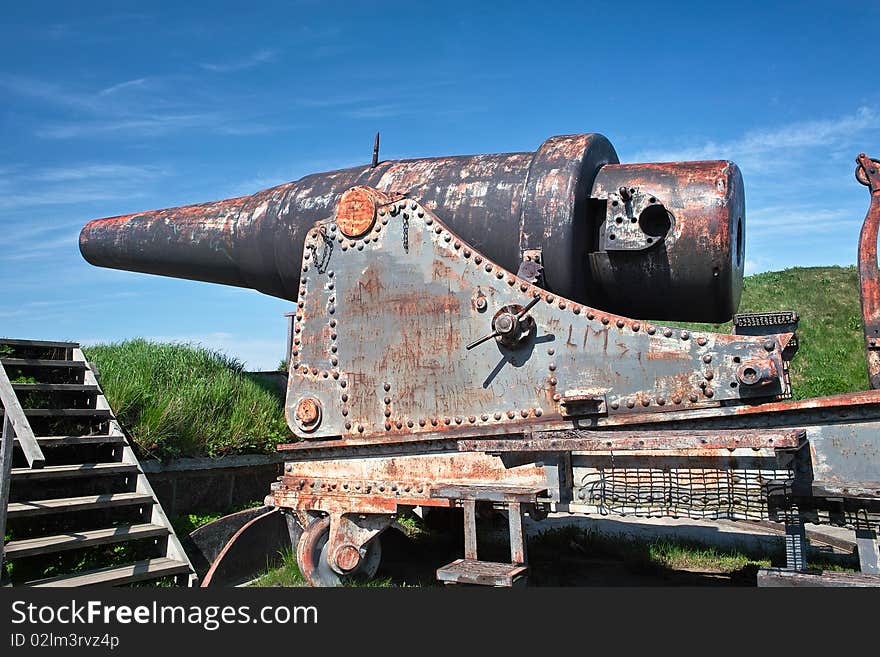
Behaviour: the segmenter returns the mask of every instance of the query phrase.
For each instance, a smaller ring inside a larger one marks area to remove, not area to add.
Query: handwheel
[[[369,580],[375,576],[381,560],[381,544],[378,535],[365,544],[366,552],[355,569],[345,575],[339,575],[329,566],[329,557],[328,542],[330,530],[330,517],[325,517],[311,523],[303,532],[297,545],[297,562],[303,576],[313,587],[336,587],[353,580]]]

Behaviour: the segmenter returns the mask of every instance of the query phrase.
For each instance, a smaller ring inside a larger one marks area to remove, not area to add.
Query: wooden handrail
[[[30,467],[34,469],[41,468],[45,465],[45,458],[32,430],[29,422],[21,406],[4,366],[0,362],[0,398],[5,414],[13,430],[14,435],[4,436],[8,440],[18,439],[21,448]]]

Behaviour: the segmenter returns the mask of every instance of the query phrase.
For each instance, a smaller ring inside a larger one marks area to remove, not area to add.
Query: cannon
[[[611,143],[598,133],[551,137],[534,152],[389,161],[310,176],[245,197],[91,221],[80,234],[81,254],[95,265],[252,288],[294,302],[285,411],[288,424],[299,440],[279,447],[289,457],[266,502],[285,512],[297,538],[297,558],[302,572],[315,586],[375,575],[381,559],[381,534],[409,509],[464,509],[464,557],[436,570],[443,582],[512,585],[528,573],[523,516],[539,520],[551,512],[775,520],[785,523],[789,569],[806,568],[804,521],[828,522],[856,529],[864,572],[878,570],[876,533],[880,503],[880,340],[880,288],[876,261],[880,184],[876,161],[859,155],[856,178],[871,189],[872,201],[860,240],[859,266],[871,391],[794,401],[788,367],[798,348],[796,311],[737,314],[743,279],[745,223],[742,175],[729,161],[620,164]],[[511,562],[483,562],[476,553],[477,505],[505,510],[510,528]],[[676,326],[674,322],[732,320],[730,335]]]

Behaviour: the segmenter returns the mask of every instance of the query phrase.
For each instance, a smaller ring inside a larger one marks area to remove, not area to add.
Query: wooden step
[[[41,448],[48,447],[79,445],[112,444],[125,444],[126,440],[124,434],[107,434],[103,435],[85,435],[49,436],[37,436],[36,441]],[[18,440],[16,437],[16,445]]]
[[[5,358],[0,358],[0,364],[6,367],[32,367],[55,368],[67,368],[84,370],[86,366],[85,361],[69,360],[35,359]]]
[[[98,394],[100,391],[97,385],[91,384],[61,383],[13,383],[12,388],[18,392],[78,392]]]
[[[112,566],[75,574],[65,575],[29,582],[25,585],[36,587],[73,587],[93,585],[117,585],[181,574],[190,573],[189,566],[184,562],[164,557],[141,561],[121,566]]]
[[[135,525],[123,525],[103,529],[65,533],[56,535],[17,540],[13,540],[7,543],[5,549],[6,557],[10,559],[53,553],[106,544],[131,541],[139,539],[169,535],[169,529],[163,526],[151,524],[137,524]]]
[[[107,419],[113,416],[109,409],[86,408],[51,408],[47,409],[37,408],[25,408],[23,410],[25,415],[30,418],[35,417],[82,417],[102,419]]]
[[[80,344],[75,342],[57,341],[27,340],[22,339],[0,338],[0,345],[6,345],[16,347],[28,347],[51,348],[61,348],[70,349],[79,348]]]
[[[526,565],[483,561],[472,559],[459,559],[436,570],[436,576],[439,581],[449,584],[466,584],[505,587],[509,587],[517,583],[524,583],[524,577],[528,569]]]
[[[134,463],[108,462],[110,463],[90,463],[50,466],[39,469],[23,468],[13,468],[11,472],[13,481],[51,479],[59,479],[79,477],[111,475],[129,473],[139,473],[139,465]]]
[[[53,499],[8,503],[8,518],[27,517],[65,512],[102,509],[128,506],[152,504],[153,500],[151,495],[133,492],[117,493]]]

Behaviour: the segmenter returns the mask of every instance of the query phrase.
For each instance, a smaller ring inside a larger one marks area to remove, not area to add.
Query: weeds
[[[294,440],[284,420],[283,401],[278,395],[260,385],[243,370],[241,363],[223,353],[192,345],[154,343],[140,338],[124,342],[92,346],[84,349],[87,358],[97,366],[102,386],[110,404],[119,419],[142,449],[161,458],[188,456],[218,456],[237,453],[269,453],[279,443]]]

